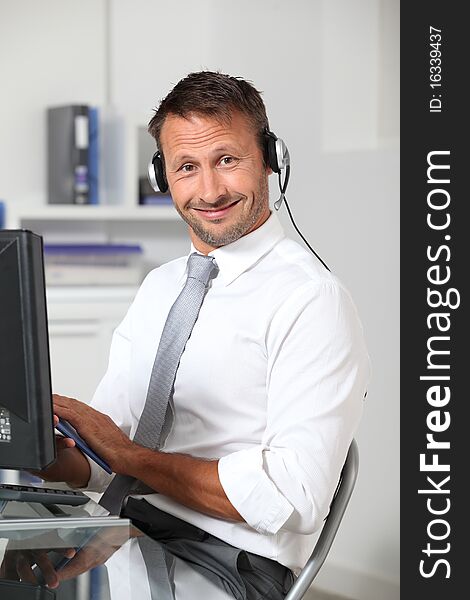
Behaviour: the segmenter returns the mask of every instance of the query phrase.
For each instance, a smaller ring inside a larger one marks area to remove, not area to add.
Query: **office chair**
[[[301,600],[317,575],[327,556],[337,532],[355,485],[358,471],[359,461],[358,447],[356,441],[353,439],[348,451],[346,459],[341,472],[340,479],[331,503],[329,512],[324,522],[323,526],[312,553],[304,567],[284,600]]]

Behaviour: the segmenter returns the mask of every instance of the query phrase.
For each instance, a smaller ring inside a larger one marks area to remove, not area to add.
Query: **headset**
[[[320,261],[329,272],[330,270],[326,264],[310,245],[298,228],[294,220],[285,195],[290,175],[290,155],[286,144],[281,138],[277,137],[275,133],[267,129],[263,132],[264,144],[264,156],[266,164],[270,167],[273,172],[278,174],[278,179],[280,195],[278,199],[274,204],[275,211],[279,210],[284,201],[290,219],[296,231],[310,250]],[[168,189],[168,184],[165,173],[164,162],[161,152],[157,150],[150,161],[148,167],[148,177],[151,187],[157,192],[167,193]]]

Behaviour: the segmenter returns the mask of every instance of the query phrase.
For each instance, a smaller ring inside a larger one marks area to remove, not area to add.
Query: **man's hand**
[[[50,557],[49,552],[54,552],[56,556],[68,559],[72,559],[76,553],[75,549],[59,547],[64,544],[62,539],[57,539],[58,547],[54,543],[49,547],[47,547],[48,542],[54,541],[50,539],[56,535],[48,533],[31,539],[30,543],[33,548],[29,549],[22,548],[24,541],[12,540],[9,542],[2,562],[0,565],[0,579],[7,579],[15,581],[23,581],[36,585],[45,583],[49,588],[56,588],[59,584],[59,576]]]
[[[113,554],[125,544],[129,542],[129,538],[142,536],[144,534],[133,527],[128,528],[118,527],[108,527],[100,531],[95,535],[82,547],[77,550],[76,555],[57,573],[61,582],[75,577],[105,563]]]
[[[144,535],[133,527],[129,528],[117,527],[108,527],[96,533],[81,546],[77,548],[62,548],[63,540],[57,537],[56,532],[49,532],[30,539],[29,544],[34,548],[30,549],[24,549],[25,540],[20,541],[14,540],[10,541],[7,547],[3,561],[0,565],[0,579],[5,579],[28,582],[34,585],[46,585],[50,588],[57,588],[60,582],[77,577],[95,567],[104,564],[109,557],[124,544],[128,542],[129,537],[136,537]]]
[[[110,417],[75,399],[59,395],[53,394],[54,414],[68,421],[95,453],[108,463],[114,472],[121,473],[123,455],[132,451],[133,443],[112,420]],[[69,446],[75,443],[69,438],[64,438]]]

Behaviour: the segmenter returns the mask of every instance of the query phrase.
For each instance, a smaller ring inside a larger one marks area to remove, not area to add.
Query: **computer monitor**
[[[28,230],[0,230],[0,468],[39,470],[52,463],[56,457],[56,451],[54,431],[47,317],[42,237]]]

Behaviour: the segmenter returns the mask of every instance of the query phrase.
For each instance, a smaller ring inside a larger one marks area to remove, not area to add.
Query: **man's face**
[[[224,123],[213,118],[193,114],[186,118],[169,114],[163,125],[160,138],[165,161],[166,176],[176,209],[189,226],[192,242],[199,252],[207,253],[216,248],[233,242],[260,226],[269,216],[268,168],[264,165],[262,153],[252,129],[244,115],[234,111],[230,123]]]

